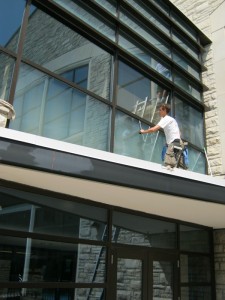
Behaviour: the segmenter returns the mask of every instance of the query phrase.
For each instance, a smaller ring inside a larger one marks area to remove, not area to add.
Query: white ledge
[[[0,137],[21,142],[30,144],[35,145],[49,149],[53,149],[55,150],[87,157],[115,163],[119,164],[147,170],[160,173],[169,174],[172,176],[177,176],[193,180],[210,184],[217,185],[225,187],[225,180],[220,178],[202,174],[190,171],[177,168],[171,171],[164,168],[159,164],[125,156],[109,152],[69,143],[32,134],[27,133],[6,128],[0,128]]]

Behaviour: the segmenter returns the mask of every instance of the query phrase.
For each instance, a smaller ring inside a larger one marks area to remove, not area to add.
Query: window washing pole
[[[211,167],[208,159],[207,153],[205,147],[203,148],[205,153],[206,158],[209,171],[210,171],[210,175],[213,176],[212,173]]]

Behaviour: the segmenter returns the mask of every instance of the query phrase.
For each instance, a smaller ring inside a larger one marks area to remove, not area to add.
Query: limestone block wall
[[[223,154],[223,143],[221,143],[222,137],[223,135],[219,123],[219,115],[220,107],[218,99],[217,79],[215,73],[215,58],[213,44],[212,44],[205,48],[205,52],[203,55],[203,62],[208,70],[202,75],[203,83],[210,89],[204,93],[204,102],[207,108],[205,114],[206,142],[207,152],[212,172],[212,175],[224,177],[225,171],[225,157]],[[213,36],[212,18],[211,17],[220,7],[223,4],[224,0],[207,0],[209,1],[201,0],[169,0],[180,10],[201,30],[212,40]]]

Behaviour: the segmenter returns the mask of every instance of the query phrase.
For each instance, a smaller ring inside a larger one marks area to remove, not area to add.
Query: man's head
[[[170,105],[168,104],[161,104],[159,108],[159,112],[161,117],[165,117],[170,111]]]

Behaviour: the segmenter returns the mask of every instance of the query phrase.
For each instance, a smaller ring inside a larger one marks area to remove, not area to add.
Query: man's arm
[[[158,125],[155,126],[147,129],[147,130],[142,129],[138,132],[141,134],[144,134],[151,133],[155,132],[161,129],[162,128]]]

